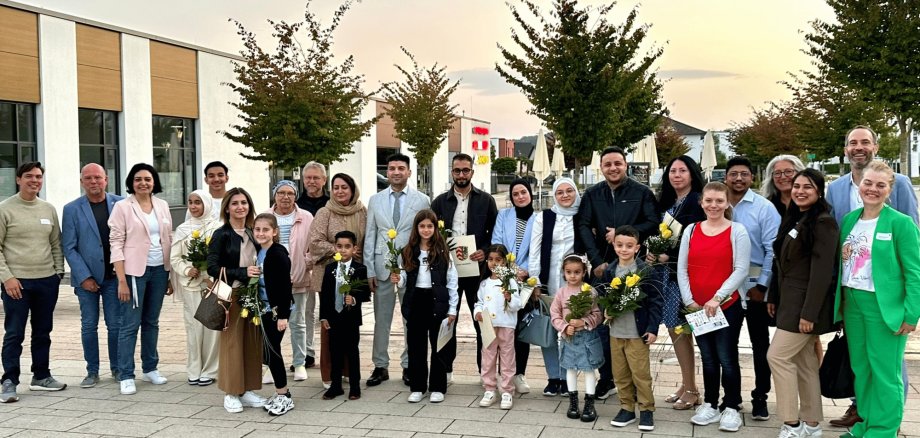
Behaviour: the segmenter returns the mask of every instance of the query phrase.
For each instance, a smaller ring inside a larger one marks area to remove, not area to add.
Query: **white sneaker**
[[[720,413],[718,409],[714,408],[708,403],[704,403],[696,409],[696,414],[691,418],[691,422],[694,424],[703,426],[715,423],[720,421]]]
[[[276,392],[267,398],[262,406],[264,410],[269,411],[270,409],[274,404],[279,396]]]
[[[278,395],[275,401],[268,411],[271,416],[278,416],[283,415],[294,408],[294,404],[292,398],[284,395]]]
[[[120,393],[124,395],[131,395],[136,393],[136,387],[134,379],[127,379],[120,381]]]
[[[495,401],[495,391],[485,391],[482,398],[479,403],[479,407],[489,407],[493,405]]]
[[[511,393],[503,393],[501,399],[500,408],[504,410],[508,410],[512,408],[513,404],[513,397]]]
[[[515,387],[515,391],[520,394],[526,394],[530,392],[530,388],[525,379],[524,375],[520,374],[514,376],[513,383]]]
[[[295,368],[293,376],[295,381],[303,381],[308,379],[307,371],[305,367],[306,366],[297,366],[299,367],[295,367]]]
[[[730,408],[725,408],[721,415],[719,430],[733,432],[738,431],[742,424],[742,420],[741,416],[737,410]]]
[[[429,401],[432,403],[438,403],[443,402],[445,397],[444,393],[438,392],[433,392],[430,394]]]
[[[804,437],[816,437],[814,438],[822,437],[823,433],[822,429],[820,426],[820,424],[815,426],[810,426],[803,422],[804,426]]]
[[[224,406],[226,411],[230,413],[238,413],[243,411],[243,406],[238,396],[227,394],[224,399]]]
[[[246,391],[240,398],[241,405],[248,407],[262,407],[265,405],[266,399],[251,391]]]
[[[263,370],[262,383],[266,385],[273,384],[274,380],[272,375],[268,367],[263,366]]]
[[[779,433],[778,438],[797,438],[804,437],[804,422],[800,422],[799,426],[792,426],[787,424],[783,424]]]
[[[423,393],[421,392],[411,392],[408,398],[408,402],[413,403],[417,403],[421,401],[423,397]]]
[[[143,381],[151,383],[155,385],[160,385],[164,384],[168,382],[167,378],[161,376],[158,370],[154,370],[147,373],[143,373],[142,378]]]

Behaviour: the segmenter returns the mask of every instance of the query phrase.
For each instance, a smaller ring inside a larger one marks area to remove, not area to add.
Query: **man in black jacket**
[[[473,173],[473,158],[461,152],[453,158],[451,172],[454,183],[448,191],[436,197],[431,206],[440,221],[444,221],[444,226],[452,230],[454,236],[475,235],[476,251],[470,253],[469,259],[480,263],[480,270],[486,269],[482,263],[485,258],[484,249],[490,245],[493,230],[497,215],[497,209],[494,198],[488,193],[474,187],[472,183]],[[471,315],[477,298],[480,276],[460,277],[458,292],[465,296]],[[448,384],[451,380],[454,360],[456,356],[456,330],[452,339],[445,346],[442,353],[447,362]],[[477,366],[481,366],[481,351],[482,343],[479,326],[474,320],[477,342]],[[458,317],[460,304],[458,300]]]
[[[601,278],[609,262],[618,259],[613,247],[616,226],[631,225],[640,233],[640,243],[656,231],[660,220],[656,210],[656,203],[654,195],[650,188],[628,177],[626,154],[620,147],[610,147],[601,152],[601,167],[605,180],[587,189],[582,199],[576,223],[576,239],[580,240],[586,251],[592,267],[594,278]],[[609,328],[602,324],[596,331],[601,338],[606,362],[599,370],[600,375],[595,394],[595,398],[606,399],[613,386],[609,344]]]

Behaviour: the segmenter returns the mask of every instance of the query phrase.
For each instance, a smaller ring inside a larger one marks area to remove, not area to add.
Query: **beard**
[[[457,187],[465,189],[466,188],[471,184],[471,179],[466,179],[468,180],[455,180],[454,183]]]

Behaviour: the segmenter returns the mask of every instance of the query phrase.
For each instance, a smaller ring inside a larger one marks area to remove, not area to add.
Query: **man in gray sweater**
[[[66,388],[66,384],[57,381],[50,375],[49,360],[53,312],[57,301],[59,284],[64,271],[64,263],[59,222],[55,208],[49,203],[37,197],[42,188],[44,170],[39,162],[26,162],[17,169],[16,180],[19,192],[0,203],[0,280],[2,284],[2,299],[4,310],[4,334],[1,357],[4,372],[1,378],[0,402],[7,403],[19,400],[16,390],[21,373],[20,360],[26,325],[31,315],[31,344],[33,377],[29,389],[35,391],[58,391]]]

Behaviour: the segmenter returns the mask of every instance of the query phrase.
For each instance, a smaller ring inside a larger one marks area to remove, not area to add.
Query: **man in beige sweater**
[[[1,378],[0,402],[6,403],[18,401],[16,389],[21,374],[20,361],[26,325],[31,313],[31,344],[33,377],[29,389],[35,391],[58,391],[66,388],[66,384],[59,382],[52,377],[49,369],[50,333],[52,329],[53,313],[57,301],[59,284],[64,271],[64,263],[59,222],[55,208],[49,203],[37,197],[42,188],[44,170],[39,162],[26,162],[17,169],[16,180],[20,192],[0,203],[0,280],[2,284],[2,300],[4,308],[4,334],[1,357],[4,372]]]

